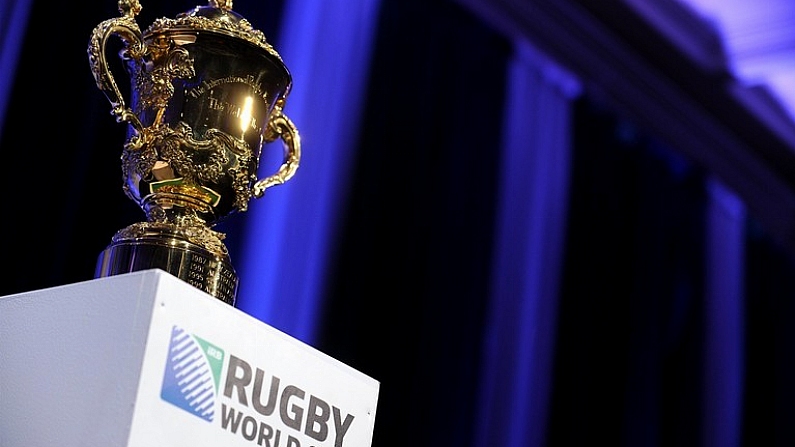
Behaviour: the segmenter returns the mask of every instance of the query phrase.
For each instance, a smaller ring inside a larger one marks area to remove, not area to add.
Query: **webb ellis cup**
[[[300,156],[300,140],[296,127],[282,111],[292,83],[291,75],[279,55],[266,40],[264,35],[232,9],[232,1],[211,0],[207,6],[198,6],[171,19],[160,18],[142,33],[134,17],[142,10],[138,0],[119,0],[118,5],[121,16],[101,22],[92,32],[88,49],[90,67],[98,87],[110,101],[112,115],[129,126],[121,157],[122,185],[125,194],[142,208],[147,219],[119,230],[99,257],[95,277],[102,277],[159,267],[234,307],[239,280],[223,241],[225,234],[213,229],[216,224],[233,213],[245,211],[251,199],[262,197],[266,189],[289,180],[298,168]],[[130,87],[127,95],[122,94],[106,58],[106,46],[112,36],[121,42],[120,63],[126,70]],[[282,140],[283,154],[281,165],[267,176],[257,178],[262,147],[278,139]]]

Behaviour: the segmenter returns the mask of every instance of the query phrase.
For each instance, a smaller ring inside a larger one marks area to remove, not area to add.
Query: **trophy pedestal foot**
[[[128,228],[121,232],[99,256],[94,278],[106,277],[120,274],[152,269],[161,269],[232,306],[235,304],[238,282],[238,277],[226,254],[212,251],[185,238],[179,236],[178,232],[171,231],[167,233],[160,232],[136,237],[123,237],[130,232]]]

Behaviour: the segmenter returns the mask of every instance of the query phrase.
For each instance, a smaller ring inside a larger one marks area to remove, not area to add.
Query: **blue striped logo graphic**
[[[161,392],[161,399],[176,406],[209,422],[213,421],[215,413],[215,404],[218,393],[220,377],[224,356],[224,351],[208,342],[179,328],[175,325],[172,330]]]

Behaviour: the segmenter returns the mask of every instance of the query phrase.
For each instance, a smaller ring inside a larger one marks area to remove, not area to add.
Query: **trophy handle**
[[[301,153],[300,145],[300,137],[296,128],[292,121],[285,115],[281,111],[281,107],[276,107],[274,115],[270,118],[266,132],[266,142],[271,142],[278,138],[282,138],[284,150],[283,162],[278,170],[275,174],[259,180],[255,183],[252,189],[252,193],[255,198],[259,198],[263,196],[266,189],[270,187],[284,183],[292,177],[296,171],[299,165]]]
[[[117,36],[122,40],[125,46],[121,53],[124,58],[137,60],[142,58],[146,50],[140,29],[134,17],[141,9],[138,0],[132,1],[119,1],[119,9],[124,16],[103,21],[95,27],[91,36],[88,49],[88,56],[91,70],[98,88],[104,93],[112,106],[111,114],[116,117],[116,122],[128,122],[140,135],[143,131],[143,125],[133,111],[127,107],[113,75],[110,70],[105,55],[107,41],[112,36]]]

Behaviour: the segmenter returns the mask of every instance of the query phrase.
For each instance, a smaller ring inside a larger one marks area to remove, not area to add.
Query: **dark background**
[[[317,348],[382,382],[373,445],[472,446],[478,424],[478,390],[491,277],[505,72],[512,49],[508,40],[460,5],[444,0],[383,0],[381,7],[350,196],[339,207],[346,210],[325,295]],[[597,441],[607,445],[703,445],[705,326],[705,182],[710,170],[669,147],[612,106],[587,92],[572,103],[572,178],[554,355],[546,446],[582,445]],[[2,233],[6,238],[0,296],[92,279],[96,259],[115,231],[142,218],[142,212],[122,194],[119,159],[126,129],[111,118],[109,105],[93,82],[85,51],[91,29],[102,20],[118,15],[115,2],[75,3],[34,1],[16,72],[2,130],[3,175],[0,180],[4,194]],[[735,445],[790,445],[793,410],[793,255],[754,216],[749,214],[745,239],[744,323],[741,439]],[[237,1],[234,9],[255,24],[277,48],[282,1],[254,2]],[[139,24],[194,7],[193,1],[145,2]],[[473,85],[481,89],[476,98],[462,92]],[[230,237],[232,255],[243,241]]]

